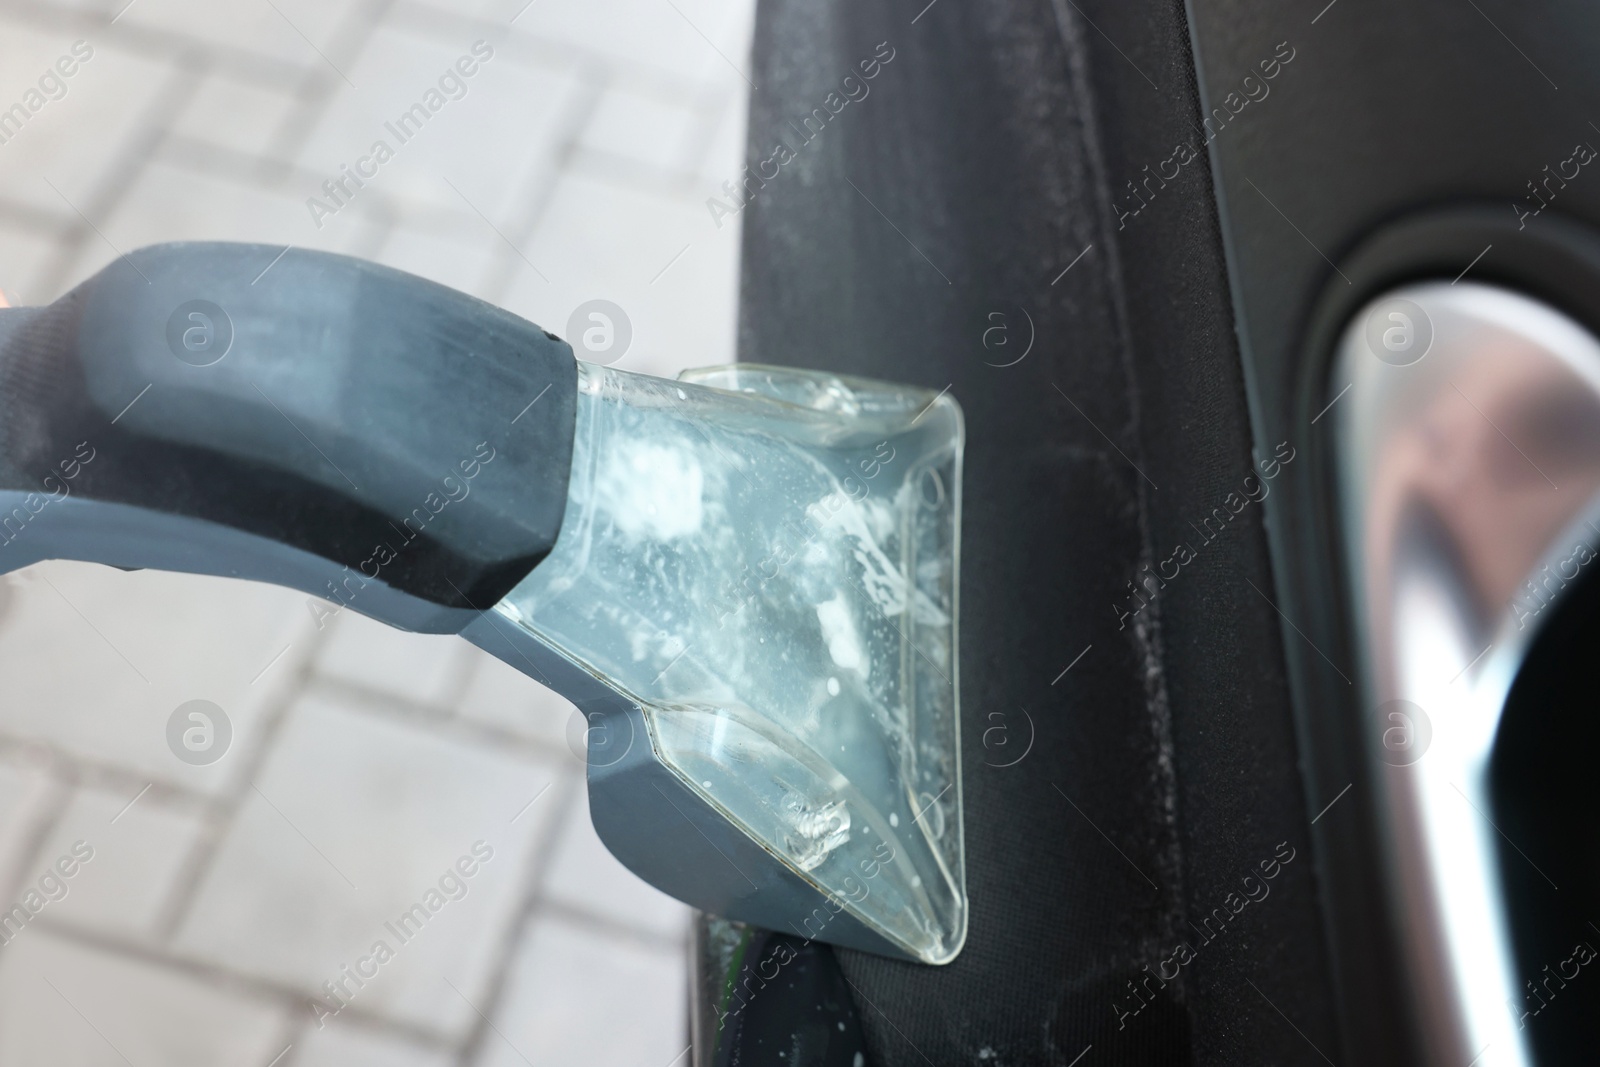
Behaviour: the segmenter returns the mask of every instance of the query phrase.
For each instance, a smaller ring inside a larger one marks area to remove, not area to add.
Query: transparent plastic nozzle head
[[[612,764],[665,769],[673,788],[635,791],[655,804],[632,803],[628,826],[598,826],[613,850],[642,876],[704,908],[778,929],[931,963],[946,963],[961,950],[966,928],[956,655],[962,417],[948,395],[851,378],[752,365],[688,372],[676,382],[580,364],[575,448],[566,515],[554,551],[496,609],[535,639],[613,690],[644,722],[629,759],[590,744],[591,797]],[[696,831],[726,860],[725,895],[707,901],[706,872],[670,874],[673,850],[701,848]],[[714,819],[735,828],[741,840],[718,839]]]

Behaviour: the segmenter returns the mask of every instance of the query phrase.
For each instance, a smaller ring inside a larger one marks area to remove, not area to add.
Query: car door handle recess
[[[1369,763],[1384,822],[1392,894],[1405,934],[1402,949],[1432,1062],[1521,1067],[1534,1061],[1514,1007],[1524,999],[1509,930],[1490,792],[1490,763],[1505,701],[1531,642],[1563,592],[1577,545],[1593,557],[1600,529],[1600,343],[1588,330],[1549,306],[1497,285],[1438,282],[1401,287],[1370,303],[1346,328],[1335,360],[1335,391],[1348,382],[1349,394],[1333,408],[1342,533],[1362,669]]]

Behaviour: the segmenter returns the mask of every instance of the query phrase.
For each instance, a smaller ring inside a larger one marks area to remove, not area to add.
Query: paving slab
[[[599,936],[550,919],[534,922],[521,949],[504,998],[492,1013],[496,1031],[487,1034],[474,1067],[555,1067],[581,1063],[589,1067],[682,1067],[686,1058],[686,955],[676,950],[646,947],[627,939]],[[583,984],[570,980],[578,972],[587,977]]]
[[[123,795],[95,789],[79,789],[61,813],[36,854],[35,865],[40,872],[76,868],[74,876],[64,879],[65,895],[48,909],[52,920],[141,940],[154,936],[161,909],[201,828],[201,814],[194,810],[182,810],[150,798],[145,791]],[[87,849],[92,851],[92,859],[78,865],[69,861]]]
[[[399,631],[349,609],[338,612],[336,618],[321,614],[320,606],[315,618],[324,624],[325,638],[315,666],[320,674],[414,703],[441,705],[458,689],[473,654],[470,646],[455,635],[418,634]]]
[[[71,1065],[75,1067],[128,1067],[128,1063],[147,1065],[266,1064],[281,1046],[272,1047],[282,1029],[283,1009],[278,1005],[194,979],[147,959],[127,957],[80,945],[43,930],[30,929],[0,951],[0,1063]]]
[[[184,952],[314,993],[336,987],[330,1009],[348,1004],[444,1033],[463,1034],[474,1015],[441,984],[448,978],[470,997],[482,995],[537,866],[544,828],[562,794],[556,761],[512,757],[310,694],[293,708],[276,746],[207,873],[175,943]]]
[[[19,881],[31,877],[33,872],[23,866],[32,862],[36,834],[46,820],[56,814],[65,798],[65,786],[50,773],[49,757],[42,752],[8,751],[0,762],[0,893],[7,892]]]
[[[313,627],[297,593],[263,584],[195,576],[119,571],[86,563],[39,563],[9,577],[14,602],[0,621],[0,671],[10,690],[0,725],[7,734],[49,745],[63,753],[125,768],[127,773],[213,794],[224,789],[258,739],[264,716],[294,678],[296,657],[309,654]],[[178,706],[198,698],[216,703],[231,722],[232,739],[224,755],[207,766],[182,762],[167,743],[167,724]],[[29,533],[25,527],[13,546]]]
[[[572,703],[505,662],[475,649],[471,658],[469,683],[455,705],[457,714],[465,720],[508,732],[545,746],[560,758],[571,760],[574,772],[582,773],[584,767],[582,737],[585,726],[580,714]]]
[[[373,1026],[336,1018],[326,1023],[322,1029],[309,1029],[298,1037],[291,1052],[293,1059],[285,1058],[293,1067],[449,1067],[455,1062],[452,1056]]]
[[[79,839],[97,850],[38,923],[0,950],[0,1063],[215,1065],[322,1067],[524,1064],[496,1029],[536,1062],[668,1067],[683,1050],[685,909],[632,876],[604,851],[588,821],[570,703],[458,639],[401,634],[347,611],[319,628],[303,594],[247,583],[46,563],[0,580],[0,664],[9,692],[0,712],[0,884],[22,892]],[[258,0],[220,5],[197,0],[0,0],[0,112],[21,99],[79,38],[95,53],[0,149],[0,287],[25,303],[46,302],[135,247],[168,240],[241,240],[362,255],[489,299],[564,336],[575,308],[598,296],[624,307],[634,336],[619,368],[663,374],[733,358],[739,218],[713,224],[704,201],[739,173],[753,0]],[[350,204],[317,227],[306,202],[481,37],[496,53]],[[223,757],[207,766],[183,761],[167,743],[167,723],[180,704],[200,698],[222,707],[233,733]],[[319,1029],[308,999],[337,981],[346,1005]],[[448,879],[480,840],[493,858]],[[394,955],[375,964],[373,945],[386,939]],[[387,929],[409,914],[405,943]]]

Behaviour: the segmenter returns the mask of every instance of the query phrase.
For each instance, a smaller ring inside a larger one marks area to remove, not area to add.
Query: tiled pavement
[[[684,1050],[686,911],[617,866],[590,829],[566,702],[456,639],[399,634],[346,611],[320,629],[303,595],[247,583],[49,563],[0,579],[0,910],[31,901],[39,911],[0,947],[0,1067],[106,1067],[604,1064],[669,1067]],[[19,102],[29,116],[0,133],[0,287],[14,302],[45,303],[127,250],[160,240],[216,238],[354,253],[464,289],[561,332],[580,302],[605,297],[630,315],[633,344],[617,366],[656,373],[732,359],[738,229],[713,225],[704,203],[735,172],[743,130],[751,0],[417,0],[0,0],[0,113]],[[474,76],[444,84],[445,104],[344,206],[316,220],[306,203],[481,40]],[[232,725],[226,755],[205,767],[180,761],[167,744],[168,717],[188,700],[213,701]],[[428,920],[390,931],[419,902]]]

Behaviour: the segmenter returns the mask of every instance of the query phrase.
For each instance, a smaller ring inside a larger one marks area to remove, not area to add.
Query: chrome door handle
[[[1368,305],[1344,330],[1329,391],[1350,390],[1334,410],[1342,534],[1359,652],[1367,753],[1384,833],[1392,899],[1430,1058],[1440,1064],[1517,1067],[1534,1062],[1520,1022],[1508,1005],[1521,1000],[1489,794],[1489,767],[1503,706],[1532,640],[1600,541],[1600,386],[1600,340],[1564,314],[1515,292],[1488,285],[1437,282],[1398,288]]]

